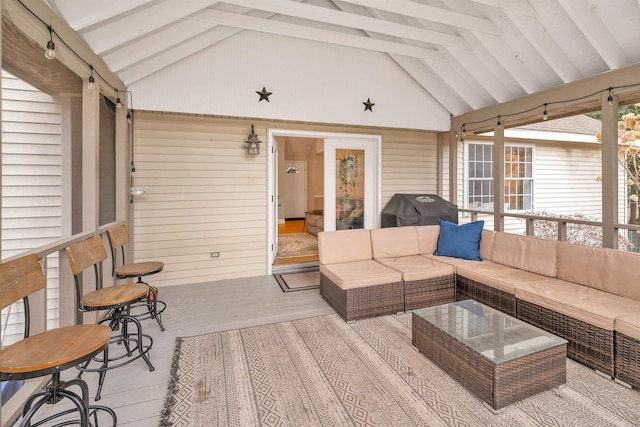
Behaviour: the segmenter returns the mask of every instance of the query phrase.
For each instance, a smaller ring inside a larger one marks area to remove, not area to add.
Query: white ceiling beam
[[[187,21],[182,20],[176,22],[176,24],[155,32],[151,35],[138,39],[102,55],[102,58],[109,66],[116,73],[146,59],[154,56],[162,52],[214,28],[216,25],[211,23]]]
[[[422,61],[418,59],[395,55],[389,56],[412,78],[421,86],[425,89],[426,93],[453,115],[459,115],[474,110],[461,96],[454,92],[436,75],[430,70],[425,67]]]
[[[475,33],[474,36],[496,59],[518,83],[527,93],[536,93],[544,88],[540,81],[522,61],[506,42],[504,39],[491,35],[479,33]]]
[[[584,0],[559,0],[559,3],[586,38],[611,69],[617,69],[629,65],[631,61],[624,51],[592,8],[589,1]]]
[[[215,44],[227,38],[236,34],[243,30],[229,27],[218,26],[209,31],[180,44],[175,45],[162,51],[156,55],[145,59],[129,67],[118,72],[118,75],[127,86],[162,69],[179,62],[183,59]]]
[[[83,29],[126,13],[131,10],[152,2],[153,0],[114,0],[106,2],[80,2],[76,0],[49,0],[48,2],[55,11],[67,21],[72,28],[78,32],[82,32]]]
[[[460,51],[451,50],[447,52],[453,61],[457,61],[463,69],[467,70],[467,72],[476,82],[477,86],[482,87],[483,91],[493,98],[492,101],[501,102],[512,98],[515,94],[511,93],[505,84],[505,79],[511,81],[510,77],[504,78],[497,73],[497,69],[504,70],[493,62],[491,67],[487,66],[481,57],[482,53],[478,52],[471,55]],[[483,106],[487,105],[486,101]]]
[[[97,54],[101,54],[156,30],[173,23],[177,20],[188,16],[218,2],[211,0],[193,1],[185,2],[181,0],[168,0],[132,13],[82,34],[87,42]]]
[[[258,18],[215,10],[208,9],[198,16],[197,20],[238,28],[320,42],[386,53],[391,53],[435,61],[443,61],[441,56],[435,49],[429,49],[392,42],[321,29],[278,21]]]
[[[545,29],[537,19],[527,16],[507,11],[507,15],[512,21],[561,79],[565,83],[578,80],[584,77],[580,71],[570,59],[568,55],[562,50],[558,44]]]
[[[497,35],[501,34],[500,30],[490,20],[445,9],[426,5],[406,0],[397,0],[393,1],[385,0],[342,0],[342,1],[363,6],[369,8],[373,8],[398,14],[411,17],[439,23],[454,27],[490,34]]]
[[[292,1],[274,0],[233,0],[233,4],[249,8],[258,9],[294,17],[340,26],[359,29],[427,43],[468,50],[470,47],[462,37],[408,25],[404,25],[384,20],[307,4]]]
[[[484,5],[493,7],[500,8],[506,11],[510,11],[525,15],[531,17],[538,17],[538,13],[530,4],[527,0],[472,0],[473,2]]]

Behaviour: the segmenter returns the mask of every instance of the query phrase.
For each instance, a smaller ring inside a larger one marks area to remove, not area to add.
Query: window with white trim
[[[533,191],[534,147],[530,145],[505,144],[505,168],[504,193],[505,211],[533,211]],[[480,142],[467,142],[466,147],[467,170],[466,201],[467,208],[472,209],[492,211],[494,207],[493,178],[494,165],[493,144]]]

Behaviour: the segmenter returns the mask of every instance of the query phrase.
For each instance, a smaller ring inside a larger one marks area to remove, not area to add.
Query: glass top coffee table
[[[465,387],[478,396],[493,409],[499,409],[530,396],[566,383],[566,351],[567,341],[541,329],[472,300],[466,300],[412,311],[412,343],[418,350]]]

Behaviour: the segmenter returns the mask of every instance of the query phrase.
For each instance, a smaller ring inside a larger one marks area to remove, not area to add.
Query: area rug
[[[161,419],[161,426],[485,426],[623,426],[640,425],[640,394],[612,381],[573,361],[567,359],[567,384],[513,404],[495,413],[411,346],[411,314],[390,315],[347,323],[335,314],[313,318],[177,339],[168,393]]]
[[[320,275],[318,271],[312,271],[310,272],[306,272],[286,274],[273,274],[276,280],[283,291],[286,292],[306,290],[319,288]]]
[[[277,257],[284,258],[298,256],[318,255],[318,250],[317,237],[308,233],[284,233],[278,235],[278,248]]]

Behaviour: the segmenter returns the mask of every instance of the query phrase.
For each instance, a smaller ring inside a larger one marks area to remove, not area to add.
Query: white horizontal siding
[[[267,197],[266,176],[266,156],[264,152],[257,158],[248,158],[244,144],[250,126],[242,121],[222,123],[190,117],[173,118],[167,121],[165,116],[148,116],[135,119],[135,161],[136,169],[134,186],[145,189],[145,195],[134,197],[134,221],[135,261],[156,260],[166,263],[164,271],[154,277],[154,284],[160,286],[195,283],[234,277],[244,277],[265,274],[267,265],[266,230]],[[220,258],[210,259],[210,252],[220,252]],[[265,142],[266,136],[262,134],[259,138]]]
[[[381,208],[383,208],[393,195],[398,193],[421,194],[427,193],[432,194],[437,192],[437,134],[428,132],[406,132],[384,136],[382,140],[382,193]]]
[[[147,113],[135,115],[135,171],[134,185],[145,190],[145,195],[134,197],[134,261],[157,260],[165,263],[165,270],[154,277],[154,285],[165,286],[267,274],[267,157],[264,152],[256,158],[248,158],[244,144],[250,127],[250,121]],[[342,133],[374,134],[382,137],[381,208],[394,193],[432,193],[436,191],[436,133],[423,131],[366,129],[324,125],[308,126],[263,122],[255,120],[255,131],[265,144],[267,127],[287,128]],[[210,252],[220,252],[220,258],[210,258]]]
[[[61,198],[62,190],[61,167],[61,106],[49,95],[41,92],[26,83],[3,71],[2,76],[2,124],[3,136],[2,159],[2,259],[18,255],[56,240],[62,236],[62,213]],[[58,316],[58,255],[48,256],[47,265],[48,282],[47,287],[48,327],[56,327]],[[7,327],[7,336],[2,344],[6,345],[20,338],[23,331],[22,303],[12,307]]]

